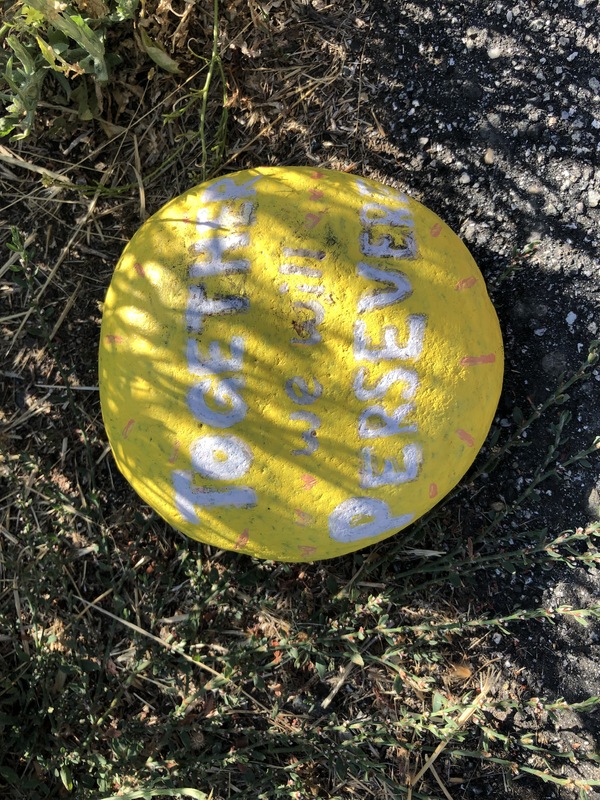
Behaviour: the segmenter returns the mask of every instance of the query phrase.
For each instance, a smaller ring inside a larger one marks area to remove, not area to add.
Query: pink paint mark
[[[307,557],[311,555],[316,552],[317,548],[313,546],[299,546],[298,548],[301,552],[302,556]]]
[[[476,356],[464,357],[460,362],[461,366],[472,366],[480,364],[484,364],[495,363],[496,357],[494,353],[484,355],[480,356]]]
[[[429,498],[434,499],[438,494],[438,487],[436,483],[431,483],[429,487]]]
[[[123,438],[127,439],[132,429],[135,424],[135,420],[134,419],[130,419],[127,423],[122,432],[122,434]]]
[[[137,262],[134,263],[134,268],[137,273],[140,277],[146,277],[144,269],[141,263]]]
[[[105,337],[105,341],[110,344],[123,344],[124,340],[122,336],[116,335],[106,335]]]
[[[455,291],[461,291],[465,289],[471,288],[477,283],[478,279],[473,276],[471,276],[458,281],[455,287]]]
[[[322,199],[324,197],[324,193],[322,190],[316,189],[310,189],[309,194],[310,198],[315,201]]]
[[[315,522],[315,519],[313,515],[304,511],[300,509],[295,509],[295,516],[296,514],[295,524],[305,527]]]
[[[191,222],[191,220],[189,216],[185,216],[182,221],[187,224],[190,224]]]
[[[462,429],[457,429],[456,433],[460,439],[466,443],[470,447],[474,447],[475,441],[471,435],[466,431]]]
[[[314,171],[310,173],[310,177],[313,179],[318,180],[324,177],[324,173],[317,170]]]
[[[307,213],[305,217],[305,223],[308,228],[312,229],[317,226],[320,222],[325,212],[324,211],[317,214],[315,213]]]
[[[303,481],[305,490],[311,490],[317,485],[318,481],[315,477],[309,474],[305,474],[301,476],[301,480]]]
[[[235,550],[239,550],[243,548],[248,544],[249,538],[249,530],[245,529],[238,538],[234,547]]]
[[[430,230],[430,235],[435,238],[439,237],[442,231],[442,225],[439,223],[435,223]]]
[[[176,441],[173,446],[172,452],[170,458],[168,459],[168,463],[173,464],[177,459],[180,449],[180,442]]]

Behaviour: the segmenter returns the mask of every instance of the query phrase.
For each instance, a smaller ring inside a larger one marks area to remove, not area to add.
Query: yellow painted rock
[[[503,369],[502,336],[480,272],[460,239],[431,211],[392,188],[348,174],[322,170],[283,167],[248,170],[202,184],[173,200],[141,226],[121,257],[107,294],[101,331],[100,386],[104,420],[116,462],[137,493],[171,525],[192,538],[224,548],[274,560],[307,561],[335,557],[382,540],[408,526],[440,500],[465,474],[486,437],[500,394]]]

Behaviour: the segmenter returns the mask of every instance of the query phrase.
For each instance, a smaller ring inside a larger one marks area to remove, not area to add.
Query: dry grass
[[[2,343],[0,436],[0,785],[6,798],[208,797],[213,798],[461,798],[469,786],[511,785],[527,774],[584,790],[588,778],[562,773],[562,764],[594,764],[592,748],[557,752],[542,739],[549,728],[554,699],[532,697],[515,672],[493,673],[488,640],[495,631],[516,633],[519,621],[553,619],[568,613],[593,620],[595,609],[516,609],[494,618],[485,576],[555,562],[595,567],[597,529],[552,538],[539,531],[515,533],[494,523],[494,542],[464,536],[460,514],[443,506],[401,541],[311,567],[258,562],[182,540],[135,498],[113,465],[101,421],[97,390],[96,355],[102,299],[121,249],[148,214],[205,176],[258,164],[315,164],[360,173],[365,140],[381,142],[362,74],[363,46],[351,51],[350,39],[364,41],[368,4],[238,0],[222,3],[215,37],[211,7],[162,2],[146,5],[133,30],[122,41],[127,63],[113,84],[102,89],[97,119],[82,126],[71,111],[45,99],[32,137],[0,148],[0,189],[4,202],[0,222],[0,334]],[[180,64],[180,75],[161,73],[138,50],[140,25]],[[515,709],[535,709],[540,734],[528,739],[502,723]],[[528,426],[560,401],[563,384]],[[571,709],[580,714],[597,706],[596,697]],[[519,436],[490,455],[506,458]],[[592,361],[577,374],[578,382],[588,376]]]

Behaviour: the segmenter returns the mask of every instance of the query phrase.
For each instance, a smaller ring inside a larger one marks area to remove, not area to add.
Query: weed
[[[25,139],[31,132],[47,79],[53,79],[54,102],[65,106],[75,105],[79,120],[86,121],[96,117],[104,104],[103,93],[110,77],[123,62],[117,43],[133,33],[132,22],[136,17],[139,0],[100,0],[72,5],[45,0],[16,0],[8,10],[6,21],[0,30],[0,63],[3,67],[0,97],[5,104],[6,112],[0,120],[0,136],[12,135],[13,140]],[[154,40],[142,25],[138,25],[138,52],[145,54],[161,69],[171,74],[177,74],[180,66],[169,56],[159,42]],[[116,46],[106,49],[114,41]]]
[[[80,120],[90,119],[94,112],[83,77],[90,76],[100,87],[108,81],[110,68],[115,66],[121,59],[116,53],[106,54],[106,37],[112,27],[133,18],[138,0],[112,0],[111,9],[102,0],[87,5],[90,15],[85,17],[66,4],[55,3],[50,0],[17,0],[8,10],[5,23],[0,30],[0,42],[3,46],[0,51],[4,88],[0,82],[0,96],[8,112],[0,119],[0,136],[11,135],[14,140],[22,139],[30,135],[46,78],[52,75],[65,100],[77,102]]]
[[[199,135],[201,143],[201,151],[200,174],[201,180],[206,180],[209,170],[214,170],[215,164],[220,165],[225,154],[227,121],[227,84],[219,49],[219,0],[213,0],[212,50],[209,59],[205,59],[206,65],[206,72],[204,85],[199,89],[192,89],[183,96],[174,110],[164,115],[164,121],[168,123],[184,115],[199,106]],[[208,104],[215,71],[219,74],[221,89],[220,117],[215,134],[213,143],[210,147],[214,154],[213,159],[209,161],[209,144],[207,140],[207,116]]]
[[[500,284],[515,273],[524,268],[528,260],[532,258],[538,250],[541,244],[541,240],[536,239],[528,241],[525,245],[520,247],[515,245],[512,250],[508,266],[496,279],[496,283]]]

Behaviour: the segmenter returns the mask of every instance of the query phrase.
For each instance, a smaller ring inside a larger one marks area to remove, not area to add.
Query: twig
[[[19,167],[38,174],[55,181],[65,184],[65,188],[76,188],[72,182],[65,176],[29,162],[19,156],[17,156],[4,146],[0,144],[0,160],[13,166]]]
[[[135,166],[132,167],[135,175],[138,187],[140,202],[139,216],[141,221],[145,221],[148,216],[146,209],[146,197],[142,174],[142,167],[139,152],[137,136],[133,133],[134,158]]]
[[[83,279],[80,279],[74,291],[69,298],[64,308],[54,326],[48,338],[49,342],[53,340],[64,321],[74,304],[80,289]]]
[[[327,709],[350,675],[356,665],[354,662],[349,662],[344,669],[342,673],[337,680],[334,686],[321,705],[323,709]]]
[[[442,781],[436,769],[432,764],[429,768],[433,776],[437,782],[447,800],[453,800],[453,799],[446,787]]]
[[[463,727],[474,715],[481,706],[483,701],[493,686],[493,681],[494,674],[490,671],[487,675],[481,689],[480,693],[473,703],[463,710],[456,720],[457,729]],[[412,794],[412,787],[416,785],[427,771],[431,769],[434,763],[451,741],[451,734],[445,740],[441,741],[416,775],[412,776],[409,775],[408,784],[408,800],[411,800]]]
[[[333,687],[329,694],[322,703],[321,706],[323,709],[327,709],[348,678],[356,665],[356,662],[350,661],[346,666]],[[367,652],[378,637],[374,636],[368,641],[362,649],[361,653]]]

